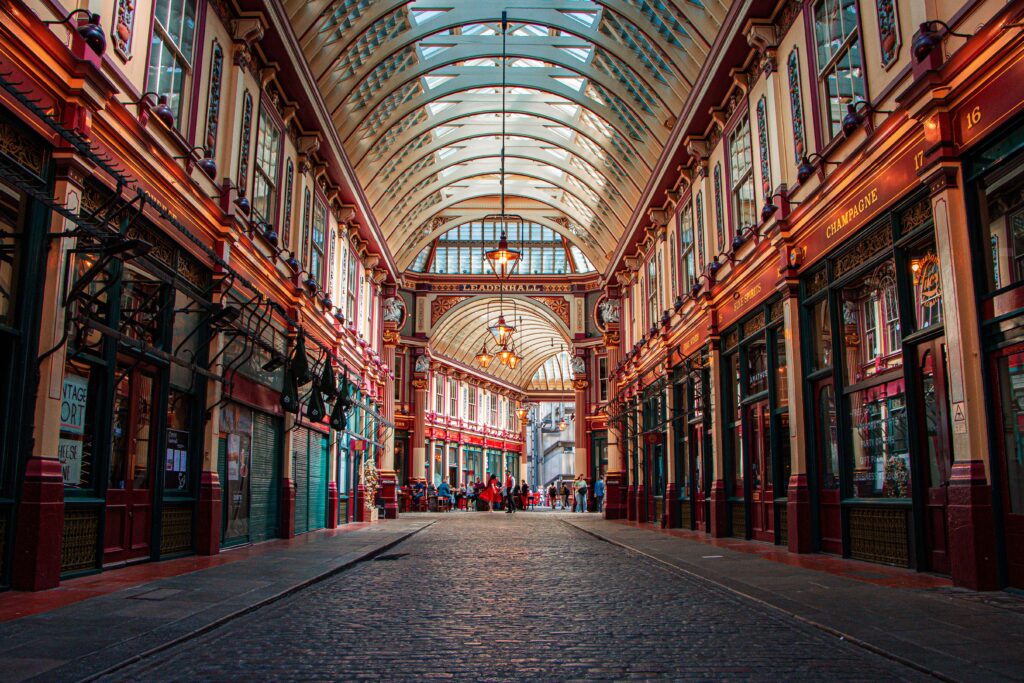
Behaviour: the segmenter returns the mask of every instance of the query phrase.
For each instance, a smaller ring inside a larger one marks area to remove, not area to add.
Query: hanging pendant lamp
[[[484,343],[481,348],[480,352],[475,357],[476,362],[484,369],[487,369],[494,357],[493,355],[489,353],[486,347],[486,343]]]
[[[504,316],[500,314],[495,324],[488,327],[488,329],[494,338],[495,342],[498,346],[505,347],[511,340],[511,338],[516,329],[514,326],[506,322]]]

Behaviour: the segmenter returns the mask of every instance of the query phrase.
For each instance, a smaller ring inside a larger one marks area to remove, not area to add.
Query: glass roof
[[[527,386],[527,390],[544,391],[566,391],[571,389],[572,374],[570,368],[570,354],[563,350],[545,360],[535,373]]]
[[[450,0],[442,3],[356,0],[285,0],[286,9],[345,150],[401,270],[413,265],[426,247],[449,228],[498,212],[500,154],[504,143],[507,160],[506,195],[515,212],[564,236],[583,258],[603,270],[608,253],[621,236],[694,81],[729,7],[729,0],[704,3],[691,0],[547,0],[543,3]],[[502,11],[506,11],[505,136],[502,140]]]
[[[487,274],[491,272],[484,260],[483,255],[485,251],[492,248],[500,235],[500,222],[486,220],[466,223],[448,230],[425,247],[415,259],[410,269],[415,272],[426,272],[440,274]],[[549,227],[534,223],[512,223],[507,225],[507,233],[511,248],[521,252],[521,261],[514,274],[521,275],[586,273],[594,271],[594,267],[578,247],[569,244],[567,239]]]

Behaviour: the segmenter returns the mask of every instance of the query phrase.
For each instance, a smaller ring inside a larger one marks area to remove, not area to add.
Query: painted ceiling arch
[[[568,327],[550,308],[536,298],[517,295],[505,296],[501,301],[498,296],[486,295],[468,299],[459,303],[437,320],[428,336],[429,347],[432,354],[452,359],[476,368],[475,355],[485,343],[492,354],[495,350],[494,340],[486,328],[497,319],[500,309],[507,320],[517,328],[513,338],[513,345],[523,359],[514,370],[494,361],[484,373],[519,387],[525,387],[542,364],[554,353],[571,344]]]
[[[508,0],[502,3],[463,0],[429,3],[424,0],[285,0],[284,6],[341,140],[397,262],[408,265],[433,218],[465,201],[491,196],[497,213],[499,152],[504,142],[515,173],[506,182],[506,191],[547,205],[555,217],[572,222],[575,242],[601,271],[607,267],[607,254],[621,237],[639,195],[721,27],[732,0]],[[506,139],[496,138],[505,124]]]

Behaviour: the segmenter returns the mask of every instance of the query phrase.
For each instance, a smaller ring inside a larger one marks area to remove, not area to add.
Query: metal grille
[[[182,507],[168,507],[164,509],[161,521],[161,534],[160,555],[164,555],[192,551],[192,519],[193,513],[191,505]]]
[[[743,501],[737,501],[731,505],[732,511],[732,533],[734,537],[741,538],[746,538],[746,529],[745,506]]]
[[[681,527],[684,529],[690,529],[692,526],[692,520],[691,505],[689,501],[683,501],[680,506],[681,507],[680,516]]]
[[[61,572],[65,573],[95,568],[97,564],[97,552],[99,529],[99,509],[79,510],[71,510],[65,509],[64,518],[61,554]]]
[[[909,551],[907,510],[862,507],[858,507],[850,510],[849,519],[850,553],[852,558],[867,561],[905,567],[909,567]]]
[[[777,540],[783,545],[788,545],[788,522],[787,505],[778,505],[776,510],[779,526],[779,537]]]

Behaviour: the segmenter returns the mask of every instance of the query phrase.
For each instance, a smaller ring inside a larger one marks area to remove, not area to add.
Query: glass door
[[[917,351],[920,382],[919,421],[919,437],[922,444],[921,452],[927,457],[925,479],[928,488],[925,505],[925,533],[928,567],[934,572],[949,573],[950,569],[947,522],[948,487],[952,465],[952,451],[946,377],[946,348],[944,336],[918,345]]]
[[[153,472],[152,463],[155,438],[153,419],[156,383],[155,375],[151,370],[140,368],[134,360],[125,363],[128,367],[118,364],[115,388],[109,477],[106,502],[106,522],[104,540],[104,564],[149,557],[153,507]]]
[[[1024,345],[1018,344],[1001,351],[993,359],[995,378],[998,393],[1000,452],[998,459],[1002,474],[1002,488],[1007,576],[1010,586],[1024,587]]]
[[[750,475],[751,527],[751,535],[753,539],[774,542],[774,498],[771,447],[770,449],[770,411],[768,401],[764,399],[746,407],[749,438],[747,452],[749,457],[748,470]]]
[[[820,549],[825,553],[843,554],[841,506],[840,471],[836,403],[833,380],[827,379],[817,383],[814,388],[814,413],[817,437],[815,447],[817,462],[819,493],[819,523]]]

